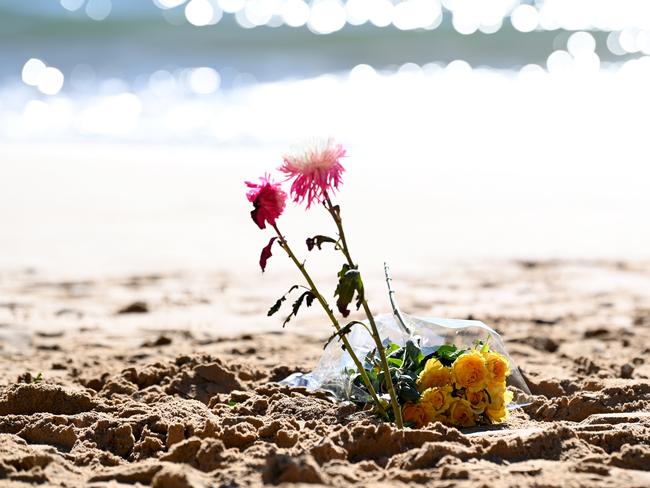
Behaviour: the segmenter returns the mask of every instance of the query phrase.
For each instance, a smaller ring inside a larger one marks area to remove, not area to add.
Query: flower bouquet
[[[497,333],[481,322],[457,320],[416,318],[402,313],[396,303],[387,266],[385,270],[393,314],[374,317],[365,297],[363,279],[346,240],[341,209],[332,199],[342,181],[343,167],[340,161],[346,154],[342,146],[331,139],[314,141],[286,155],[279,171],[284,174],[284,181],[276,182],[267,173],[256,182],[247,182],[247,199],[254,205],[250,216],[260,229],[272,228],[274,234],[261,251],[259,263],[264,273],[276,242],[299,270],[304,282],[293,286],[273,304],[267,315],[278,313],[291,294],[299,291],[283,324],[287,324],[304,307],[316,303],[322,307],[334,329],[318,367],[312,373],[292,375],[282,383],[329,390],[339,398],[352,401],[363,407],[370,406],[378,416],[397,425],[421,427],[434,420],[461,427],[498,423],[506,419],[508,410],[525,402],[529,391],[517,368],[507,355]],[[305,239],[307,252],[323,249],[327,245],[340,254],[343,262],[337,274],[338,281],[334,294],[338,314],[334,312],[310,275],[305,262],[299,258],[279,227],[278,220],[283,213],[289,196],[281,187],[285,182],[291,182],[289,193],[293,201],[309,209],[320,204],[331,218],[336,232],[335,236],[318,235]],[[341,323],[340,318],[348,317],[352,303],[359,310],[363,310],[367,320]]]

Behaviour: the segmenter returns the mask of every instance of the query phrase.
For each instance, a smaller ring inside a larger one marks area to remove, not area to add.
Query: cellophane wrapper
[[[401,314],[405,328],[394,315],[379,315],[375,319],[380,337],[401,345],[410,339],[423,348],[452,344],[459,348],[471,348],[479,341],[488,341],[490,351],[498,352],[508,359],[511,372],[506,381],[507,388],[513,393],[513,400],[508,406],[509,410],[531,404],[531,393],[517,366],[507,352],[498,333],[481,321],[438,318],[424,318]],[[357,400],[365,398],[370,402],[370,397],[350,381],[350,370],[356,371],[356,367],[350,355],[344,350],[338,338],[334,338],[326,347],[318,364],[311,373],[294,373],[279,383],[284,384],[328,391],[336,398],[343,401],[353,398]],[[358,358],[363,362],[367,354],[375,349],[376,345],[366,328],[358,324],[353,326],[347,337]]]

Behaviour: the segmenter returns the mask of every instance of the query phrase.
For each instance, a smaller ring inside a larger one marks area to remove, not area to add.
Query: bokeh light
[[[404,109],[406,102],[421,108],[423,101],[463,87],[476,86],[494,87],[507,78],[539,88],[542,81],[569,89],[575,84],[604,83],[613,77],[637,86],[649,81],[650,23],[644,18],[645,6],[633,1],[623,3],[543,0],[525,3],[514,0],[153,0],[166,19],[179,19],[187,26],[210,26],[227,14],[241,27],[278,26],[310,30],[319,35],[334,35],[345,28],[346,35],[361,25],[359,32],[376,32],[376,28],[387,28],[394,37],[402,34],[396,32],[444,27],[443,36],[473,35],[478,32],[517,39],[533,31],[539,37],[545,29],[572,29],[545,36],[549,46],[534,58],[506,69],[484,66],[472,59],[462,59],[462,51],[445,59],[433,54],[430,60],[406,56],[390,65],[383,65],[371,60],[354,59],[344,71],[331,70],[323,75],[294,82],[277,79],[268,81],[263,70],[253,66],[234,68],[227,65],[210,66],[210,59],[177,65],[160,65],[141,70],[136,76],[107,75],[99,68],[86,63],[77,63],[48,66],[43,54],[32,57],[18,67],[24,96],[15,99],[5,93],[2,107],[5,114],[25,112],[31,121],[36,115],[53,118],[55,103],[67,103],[65,110],[59,105],[56,113],[71,120],[68,131],[80,131],[83,123],[90,121],[91,133],[126,137],[127,132],[114,121],[123,116],[138,138],[154,128],[161,137],[216,135],[219,141],[256,137],[256,131],[265,131],[260,125],[248,127],[251,116],[234,117],[241,125],[225,123],[223,114],[236,112],[235,99],[280,111],[283,107],[264,100],[262,95],[288,97],[289,85],[296,99],[305,101],[315,96],[318,87],[333,96],[350,97],[365,111],[386,110],[390,117],[417,117],[420,109]],[[62,10],[86,13],[97,20],[111,14],[120,4],[107,0],[60,0]],[[320,121],[324,128],[339,123],[353,131],[354,118],[342,122],[333,116]],[[387,90],[401,103],[393,107],[381,90]],[[2,115],[0,129],[8,126],[9,115]],[[285,127],[284,132],[307,130],[299,126]],[[109,104],[117,101],[120,109],[111,110]],[[263,137],[271,141],[274,136],[267,131]],[[174,136],[167,133],[173,125]]]
[[[64,75],[59,69],[52,67],[46,67],[40,74],[37,87],[43,94],[50,95],[56,95],[62,89],[64,81]]]
[[[288,0],[283,3],[281,14],[285,24],[291,27],[300,27],[304,25],[308,22],[310,14],[310,7],[302,0]]]
[[[374,0],[368,4],[369,10],[368,19],[375,27],[385,27],[391,24],[393,16],[394,5],[388,0]]]
[[[346,3],[346,10],[347,22],[351,25],[355,26],[362,25],[369,21],[369,17],[370,5],[373,0],[348,0]]]
[[[96,21],[101,21],[105,19],[110,15],[112,8],[112,4],[111,0],[88,0],[87,5],[86,3],[85,11],[89,18]]]
[[[596,47],[596,41],[591,33],[581,31],[572,34],[569,38],[567,44],[567,51],[576,57],[586,53],[591,53],[595,51]]]
[[[570,72],[572,68],[573,63],[573,59],[570,53],[566,51],[562,50],[557,50],[552,53],[549,56],[546,63],[548,71],[553,74],[564,74]]]
[[[511,14],[511,21],[514,28],[521,32],[531,32],[537,28],[539,23],[539,12],[533,5],[523,4],[516,7]]]
[[[218,3],[219,7],[225,12],[230,13],[235,13],[243,9],[247,0],[219,0]]]
[[[211,67],[200,67],[192,70],[189,76],[189,85],[193,92],[197,94],[204,95],[214,93],[219,87],[221,80],[219,73]]]
[[[185,3],[188,0],[155,0],[155,3],[161,7],[162,8],[167,9],[171,9],[179,6]]]
[[[85,1],[86,0],[61,0],[60,2],[62,7],[69,11],[76,11],[82,7]]]
[[[39,59],[35,58],[31,58],[23,65],[21,76],[24,83],[31,86],[37,86],[39,82],[41,76],[43,72],[46,68],[46,64]]]
[[[187,21],[191,24],[199,27],[208,25],[212,23],[215,16],[221,19],[220,10],[215,12],[215,8],[209,0],[191,0],[186,5],[184,10]]]
[[[339,30],[346,24],[346,12],[344,7],[340,0],[316,0],[312,7],[308,25],[311,31],[320,34],[328,34]]]

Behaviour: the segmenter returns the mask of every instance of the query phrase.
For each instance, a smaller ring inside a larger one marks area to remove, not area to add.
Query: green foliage
[[[417,388],[417,379],[429,359],[435,358],[445,365],[450,366],[456,358],[466,351],[450,344],[433,347],[421,347],[415,342],[410,340],[403,346],[385,339],[383,345],[389,367],[390,375],[398,397],[401,403],[419,401],[420,393]],[[365,358],[364,367],[377,393],[381,395],[387,393],[385,374],[380,365],[380,355],[376,349],[369,352]],[[366,391],[359,373],[352,371],[350,377],[352,384],[361,391]]]
[[[351,266],[344,264],[341,270],[338,274],[339,281],[334,294],[337,298],[337,308],[341,314],[345,317],[349,316],[350,311],[348,307],[354,298],[356,292],[356,308],[359,309],[364,299],[364,288],[360,273],[357,266]]]
[[[422,368],[428,359],[435,358],[439,360],[443,365],[447,366],[451,366],[456,359],[466,351],[463,349],[459,349],[455,346],[450,344],[446,344],[438,347],[429,355],[425,357],[422,366]]]

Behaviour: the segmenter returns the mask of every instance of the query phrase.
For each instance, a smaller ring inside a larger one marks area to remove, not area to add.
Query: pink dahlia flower
[[[337,190],[342,180],[342,174],[345,169],[338,160],[345,156],[346,152],[342,145],[335,142],[333,138],[323,139],[313,140],[300,149],[284,156],[284,164],[278,169],[293,180],[290,192],[295,202],[300,203],[306,201],[308,209],[313,203],[319,203],[326,192]]]
[[[275,225],[276,220],[282,213],[286,204],[287,195],[281,188],[280,183],[274,183],[268,174],[260,178],[260,183],[244,182],[250,189],[246,195],[248,200],[253,203],[254,209],[251,213],[251,217],[260,229],[265,229],[267,221],[270,225]]]

